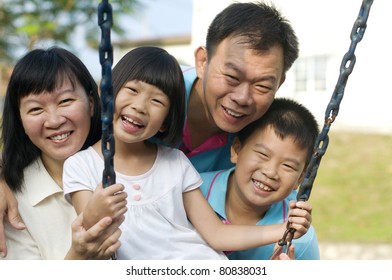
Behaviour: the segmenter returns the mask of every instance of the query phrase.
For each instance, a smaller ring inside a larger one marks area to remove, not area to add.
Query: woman
[[[100,137],[100,104],[97,86],[91,75],[85,66],[75,55],[64,49],[54,47],[47,50],[38,49],[30,52],[18,61],[10,78],[5,99],[2,121],[2,155],[3,165],[1,176],[17,198],[20,215],[25,224],[25,229],[21,231],[6,223],[4,227],[9,259],[60,259],[109,258],[120,245],[118,239],[120,232],[118,227],[123,217],[113,221],[107,217],[87,231],[82,228],[82,217],[77,217],[73,207],[66,202],[62,189],[62,178],[63,164],[66,158],[96,142]],[[69,228],[72,223],[72,237]]]

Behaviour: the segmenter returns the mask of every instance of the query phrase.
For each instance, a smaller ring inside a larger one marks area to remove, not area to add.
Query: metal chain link
[[[325,154],[329,141],[328,133],[330,129],[331,125],[334,121],[339,111],[339,107],[344,94],[345,87],[349,76],[353,70],[356,61],[355,50],[357,45],[362,39],[366,29],[366,25],[370,10],[373,0],[363,0],[358,17],[353,26],[350,38],[351,38],[351,43],[348,51],[344,56],[340,68],[340,74],[330,101],[326,109],[324,126],[315,143],[314,149],[314,153],[310,162],[304,179],[299,189],[297,200],[308,201],[310,194],[317,172],[322,156]]]
[[[325,120],[322,131],[321,131],[316,140],[314,147],[314,152],[305,174],[305,176],[299,188],[297,196],[297,201],[306,201],[309,199],[313,184],[316,177],[321,159],[325,153],[329,143],[329,138],[328,133],[330,129],[331,125],[334,121],[339,111],[339,107],[344,94],[345,87],[349,76],[352,72],[356,61],[355,50],[357,45],[362,39],[366,29],[366,25],[370,10],[373,0],[363,0],[358,16],[355,22],[350,35],[351,43],[348,51],[344,56],[341,64],[339,77],[330,101],[327,107],[325,115]],[[283,236],[283,238],[278,242],[279,246],[286,246],[286,253],[291,243],[295,230],[289,227],[291,223],[287,222],[287,229]],[[279,248],[271,255],[271,259],[275,257],[279,249]]]
[[[113,133],[113,107],[114,100],[113,96],[112,79],[113,49],[112,49],[110,32],[113,24],[112,8],[108,1],[109,0],[103,0],[98,6],[98,23],[101,29],[101,41],[99,47],[99,57],[102,68],[102,79],[100,85],[100,89],[102,109],[101,119],[102,123],[102,151],[104,159],[103,183],[103,187],[109,186],[115,183],[115,173],[114,169],[113,158],[115,151],[115,147]]]

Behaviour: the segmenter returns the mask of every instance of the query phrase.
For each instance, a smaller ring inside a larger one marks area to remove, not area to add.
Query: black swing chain
[[[113,160],[115,149],[113,133],[113,104],[114,100],[113,96],[112,79],[113,49],[112,49],[110,32],[113,24],[112,8],[108,0],[103,0],[98,6],[98,23],[101,29],[101,41],[99,47],[99,57],[102,68],[102,79],[100,85],[100,90],[102,110],[101,118],[102,124],[102,151],[104,159],[103,183],[103,187],[109,186],[115,183],[115,174]]]
[[[315,142],[313,155],[306,171],[305,176],[299,188],[297,196],[297,201],[306,201],[309,199],[313,184],[316,177],[321,159],[325,153],[328,146],[329,140],[328,132],[338,113],[340,104],[343,97],[347,81],[349,76],[352,72],[356,61],[355,50],[357,45],[362,39],[367,25],[367,21],[373,0],[363,0],[358,16],[353,26],[350,37],[351,41],[348,52],[344,56],[341,63],[339,77],[331,98],[325,113],[325,121],[322,129]],[[282,238],[278,241],[279,246],[286,246],[286,253],[291,243],[294,235],[295,229],[289,227],[291,223],[287,222],[287,228]],[[278,251],[278,248],[271,257],[271,260]]]

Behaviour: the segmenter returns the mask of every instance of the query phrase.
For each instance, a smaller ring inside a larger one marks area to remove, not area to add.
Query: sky
[[[124,26],[127,33],[126,37],[121,39],[143,39],[167,36],[183,35],[191,33],[192,29],[192,16],[193,0],[140,0],[143,7],[137,11],[134,15],[127,16],[119,19],[121,25]],[[97,51],[86,48],[87,47],[82,44],[77,47],[78,55],[80,58],[86,65],[95,79],[100,79],[101,73],[101,66],[99,62],[99,56]],[[119,39],[112,35],[112,41],[114,42]],[[113,20],[116,25],[116,19],[114,18]]]

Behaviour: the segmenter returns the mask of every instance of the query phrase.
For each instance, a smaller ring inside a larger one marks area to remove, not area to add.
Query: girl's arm
[[[209,245],[216,250],[223,251],[227,251],[244,250],[274,243],[281,239],[286,229],[286,223],[277,225],[254,226],[240,225],[227,225],[223,224],[214,211],[203,196],[199,188],[183,193],[184,206],[189,220]],[[292,223],[292,227],[296,229],[294,238],[297,238],[305,234],[310,226],[309,214],[306,210],[296,211],[301,217],[289,218]]]

